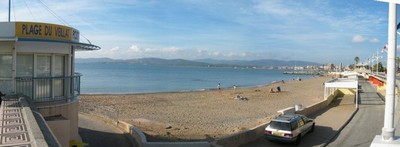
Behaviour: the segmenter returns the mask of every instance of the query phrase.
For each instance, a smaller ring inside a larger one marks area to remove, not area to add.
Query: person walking
[[[0,105],[2,101],[2,96],[5,96],[5,94],[3,94],[0,90]]]

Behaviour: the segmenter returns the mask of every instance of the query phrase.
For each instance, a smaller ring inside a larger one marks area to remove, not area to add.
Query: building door
[[[33,93],[32,84],[33,84],[32,80],[33,74],[34,76],[33,70],[34,72],[34,58],[33,54],[17,54],[16,69],[16,92],[24,94],[32,98],[33,97]]]
[[[51,77],[51,55],[37,55],[36,62],[36,77],[41,77],[42,79],[35,80],[35,100],[38,101],[47,101],[51,99],[52,95],[52,81],[50,77]]]
[[[65,56],[61,55],[55,55],[54,58],[54,64],[53,69],[54,67],[54,72],[53,76],[56,77],[61,77],[54,80],[54,94],[55,98],[63,98],[65,95],[65,85],[67,81],[63,78],[65,75]]]

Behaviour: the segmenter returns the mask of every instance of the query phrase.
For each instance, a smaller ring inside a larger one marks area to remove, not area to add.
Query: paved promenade
[[[368,81],[363,79],[359,79],[359,85],[361,85],[361,90],[359,94],[360,102],[359,109],[353,118],[349,123],[340,133],[328,146],[336,147],[339,146],[354,147],[352,146],[363,147],[369,147],[371,143],[375,136],[381,134],[381,130],[383,126],[384,114],[384,102],[379,94],[377,93],[375,88],[371,86],[371,85]]]

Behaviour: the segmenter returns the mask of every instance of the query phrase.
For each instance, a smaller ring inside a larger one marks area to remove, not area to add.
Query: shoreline
[[[283,83],[276,81],[267,85],[248,87],[240,87],[235,90],[231,88],[219,90],[195,91],[187,92],[169,92],[147,93],[125,94],[98,94],[94,95],[82,94],[80,100],[81,112],[89,113],[95,115],[107,117],[114,120],[121,120],[139,127],[143,132],[149,136],[150,141],[187,140],[210,140],[245,130],[254,127],[271,119],[276,115],[279,110],[299,104],[306,106],[311,105],[323,99],[323,83],[332,78],[325,76],[321,77],[309,78],[300,81],[294,80],[286,81]],[[278,93],[270,93],[268,89],[272,88],[276,89],[277,85],[281,87],[282,91]],[[236,99],[237,94],[247,99],[246,101]]]
[[[205,88],[203,89],[185,90],[170,91],[166,91],[140,92],[132,92],[120,93],[122,92],[114,93],[110,92],[106,93],[81,93],[80,95],[84,96],[91,95],[131,95],[150,94],[154,94],[173,93],[183,93],[198,92],[217,91],[219,90],[217,88]],[[281,83],[282,80],[276,80],[266,84],[253,85],[247,86],[236,85],[236,90],[242,89],[257,88],[262,87],[266,87],[272,85],[272,84]],[[325,76],[319,75],[317,76],[310,77],[306,78],[302,78],[305,80],[306,79],[311,79],[316,78],[323,77]],[[220,90],[234,90],[233,86],[229,86],[231,87],[221,88]],[[286,82],[295,81],[299,81],[297,80],[289,79],[291,80],[283,80]]]

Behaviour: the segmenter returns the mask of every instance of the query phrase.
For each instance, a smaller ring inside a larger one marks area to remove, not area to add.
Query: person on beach
[[[270,88],[270,92],[269,90],[270,93],[274,93],[276,92],[272,89],[274,88]]]
[[[277,87],[277,92],[281,92],[280,86]]]
[[[217,86],[217,89],[220,90],[221,88],[220,81]]]
[[[0,105],[2,101],[2,96],[5,96],[5,94],[3,94],[0,90]]]

